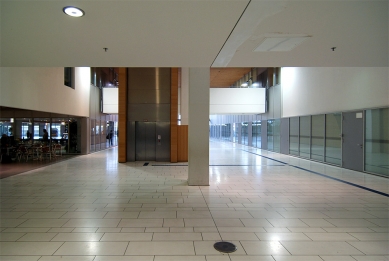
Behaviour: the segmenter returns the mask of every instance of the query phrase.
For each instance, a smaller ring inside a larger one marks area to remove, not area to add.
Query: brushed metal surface
[[[170,91],[159,89],[129,89],[128,92],[128,103],[131,104],[170,104]]]
[[[128,68],[128,85],[129,89],[161,89],[170,91],[170,68]]]
[[[170,104],[128,104],[128,110],[127,119],[130,121],[147,121],[151,122],[170,121]]]
[[[156,143],[156,161],[170,161],[170,122],[157,122],[156,125],[156,134],[157,138]],[[160,136],[160,141],[158,140],[158,136]]]
[[[135,125],[136,140],[135,141],[135,161],[156,161],[156,122],[136,122]]]

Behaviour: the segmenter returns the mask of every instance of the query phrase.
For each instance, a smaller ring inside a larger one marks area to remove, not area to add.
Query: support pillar
[[[189,68],[189,110],[188,143],[189,147],[188,158],[188,184],[195,186],[209,186],[209,108],[210,68]]]

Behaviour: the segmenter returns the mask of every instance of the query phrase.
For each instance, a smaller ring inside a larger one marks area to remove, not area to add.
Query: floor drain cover
[[[214,244],[214,248],[219,251],[225,253],[231,253],[236,251],[237,249],[237,247],[233,244],[229,242],[218,242]]]

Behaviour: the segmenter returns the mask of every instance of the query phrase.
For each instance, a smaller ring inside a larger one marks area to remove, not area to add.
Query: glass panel
[[[49,144],[50,142],[51,137],[49,131],[50,133],[50,118],[34,118],[34,122],[33,137],[34,143],[40,143]]]
[[[238,124],[237,123],[233,123],[233,134],[232,141],[234,142],[238,142],[238,126],[237,128]]]
[[[96,120],[96,124],[95,128],[96,132],[95,139],[95,147],[96,151],[99,151],[100,150],[101,136],[101,132],[100,125],[101,127],[100,120]]]
[[[95,124],[96,126],[96,121],[95,119],[91,119],[90,122],[90,126],[91,130],[90,128],[91,134],[90,133],[91,144],[90,151],[92,152],[96,151],[95,139],[96,133],[95,126],[96,128]]]
[[[0,132],[2,139],[1,146],[4,150],[4,147],[10,146],[14,145],[15,140],[14,133],[14,123],[13,121],[12,123],[10,118],[0,118]]]
[[[32,129],[33,131],[32,123],[32,119],[30,118],[17,118],[14,123],[15,125],[14,137],[15,143],[16,144],[20,143],[21,144],[29,142],[32,138]]]
[[[252,123],[252,146],[255,147],[260,148],[261,146],[261,121],[255,121],[253,122]]]
[[[389,176],[389,108],[382,109],[366,110],[366,116],[365,139],[365,170],[374,173]]]
[[[273,131],[273,151],[278,152],[280,152],[280,124],[281,120],[280,119],[276,119],[274,120]]]
[[[341,165],[341,113],[335,113],[333,114],[326,114],[326,136],[325,147],[326,145],[325,152],[325,162],[331,163],[337,165]]]
[[[274,139],[273,134],[274,130],[274,120],[267,120],[267,149],[273,151],[274,149]]]
[[[297,117],[292,117],[294,118],[290,118],[289,122],[290,126],[289,133],[289,143],[290,141],[289,148],[289,154],[298,156],[299,154],[299,118]]]
[[[325,130],[325,115],[316,115],[312,116],[312,127],[311,148],[311,158],[320,161],[324,161],[324,152]]]
[[[222,126],[222,139],[226,140],[230,140],[231,132],[231,124],[225,124],[223,125]]]
[[[302,157],[309,158],[310,156],[310,147],[311,125],[310,120],[311,122],[310,116],[302,116],[304,117],[300,117],[300,125],[299,134],[300,152],[300,156]]]
[[[241,144],[246,145],[248,145],[248,122],[243,122],[241,125],[241,133],[242,139]]]

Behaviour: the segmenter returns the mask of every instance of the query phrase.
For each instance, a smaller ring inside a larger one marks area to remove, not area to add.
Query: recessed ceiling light
[[[72,6],[68,6],[63,8],[63,12],[68,15],[74,17],[82,17],[85,13],[82,9]]]

